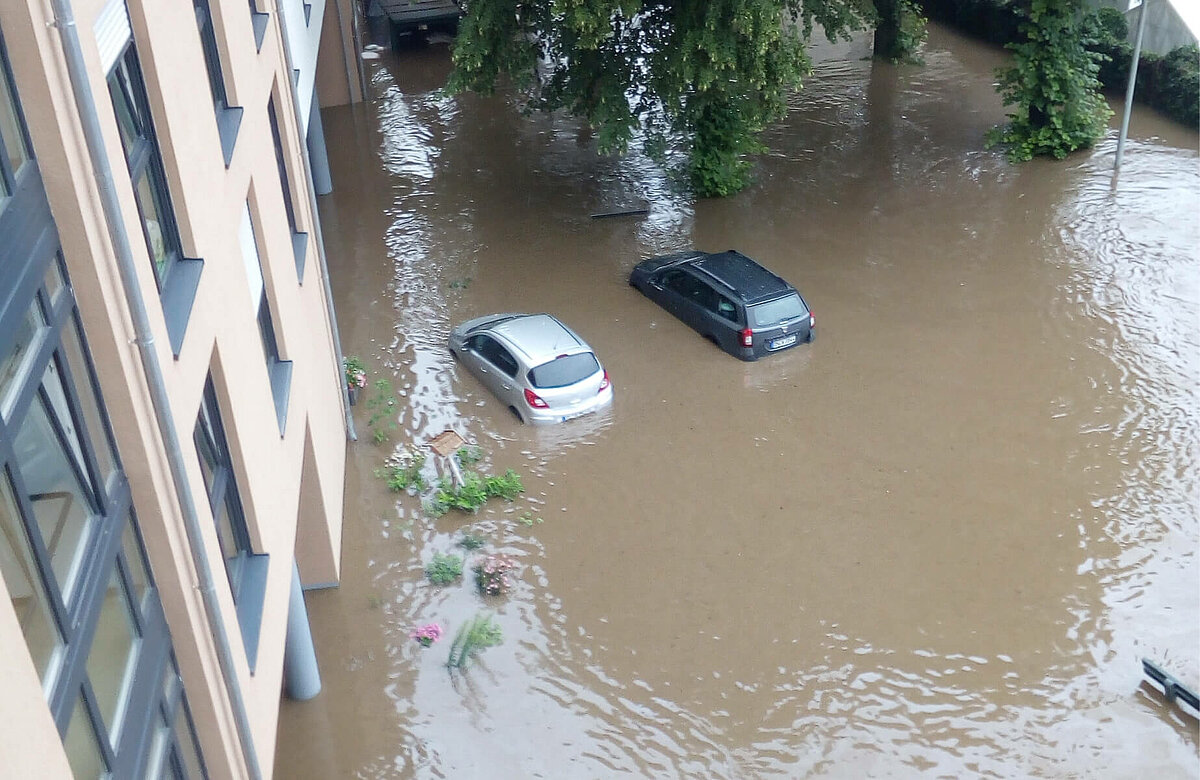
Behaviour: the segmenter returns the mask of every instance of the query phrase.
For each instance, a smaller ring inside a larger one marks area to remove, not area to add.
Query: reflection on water
[[[443,45],[367,62],[376,100],[368,109],[325,111],[337,191],[321,207],[347,351],[363,355],[399,392],[393,443],[350,450],[341,589],[309,595],[326,689],[316,702],[283,704],[276,773],[285,777],[607,777],[1010,776],[1198,777],[1196,722],[1163,705],[1141,682],[1140,657],[1152,657],[1195,686],[1200,681],[1200,163],[1196,136],[1138,111],[1120,180],[1114,189],[1112,133],[1095,151],[1064,161],[1012,166],[979,146],[984,131],[1004,116],[991,85],[998,53],[933,27],[923,67],[871,64],[866,41],[821,47],[806,88],[769,134],[755,186],[731,200],[689,202],[668,177],[640,156],[600,159],[576,124],[561,117],[525,117],[504,97],[447,99],[438,88],[449,58]],[[638,258],[694,246],[709,250],[739,248],[796,283],[818,314],[818,340],[755,364],[742,364],[716,349],[625,284]],[[491,311],[547,311],[561,317],[596,348],[614,382],[616,401],[604,414],[549,428],[522,427],[477,382],[460,370],[444,345],[451,324]],[[394,446],[420,444],[449,427],[482,446],[481,473],[517,469],[527,492],[515,503],[432,519],[417,497],[389,494],[372,474]],[[407,632],[437,620],[450,636],[478,610],[492,610],[505,641],[465,674],[449,674],[445,641],[425,651]],[[501,600],[480,600],[469,574],[472,554],[456,543],[465,530],[519,562],[515,587]],[[422,573],[435,552],[467,554],[464,583],[438,589]],[[647,216],[592,221],[590,213],[649,203]]]

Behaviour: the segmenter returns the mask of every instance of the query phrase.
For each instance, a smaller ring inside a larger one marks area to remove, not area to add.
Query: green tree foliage
[[[1021,0],[1016,10],[1024,18],[1020,25],[1020,41],[1006,45],[1014,54],[1012,66],[999,71],[1000,91],[1006,105],[1015,106],[1016,110],[1008,115],[1009,125],[994,129],[989,136],[989,146],[998,143],[1008,146],[1010,159],[1020,162],[1041,154],[1061,158],[1073,151],[1090,146],[1104,134],[1111,112],[1101,95],[1098,78],[1100,55],[1086,50],[1080,0]]]
[[[504,76],[528,97],[530,107],[549,111],[565,109],[589,122],[602,152],[623,152],[639,132],[644,133],[647,150],[661,158],[674,140],[690,151],[685,168],[694,189],[700,196],[723,196],[737,191],[749,183],[749,156],[761,150],[758,133],[785,113],[787,94],[798,88],[810,68],[804,45],[818,24],[831,40],[875,18],[870,0],[512,0],[467,0],[453,55],[455,68],[449,83],[450,92],[474,91],[490,95]]]
[[[916,4],[910,0],[874,0],[876,19],[873,47],[873,54],[877,58],[893,62],[915,59],[917,48],[924,42],[926,35],[926,21]]]

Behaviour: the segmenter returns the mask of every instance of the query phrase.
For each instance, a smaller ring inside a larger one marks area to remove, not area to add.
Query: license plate
[[[797,334],[792,334],[781,337],[771,340],[768,344],[768,349],[775,350],[790,346],[796,343],[797,339]]]

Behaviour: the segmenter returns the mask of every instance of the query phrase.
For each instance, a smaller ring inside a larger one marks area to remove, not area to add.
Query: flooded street
[[[1002,54],[932,25],[923,66],[872,65],[868,40],[818,49],[816,68],[785,121],[768,132],[754,186],[733,198],[693,202],[644,157],[601,158],[575,121],[522,114],[511,98],[444,97],[449,48],[436,44],[365,63],[375,103],[323,111],[336,192],[322,201],[323,224],[344,347],[398,391],[390,442],[373,445],[364,401],[355,410],[361,441],[350,448],[341,588],[307,595],[325,689],[315,701],[282,703],[276,777],[437,778],[1200,777],[1197,725],[1141,683],[1141,657],[1155,658],[1190,687],[1200,684],[1200,174],[1196,135],[1137,108],[1118,186],[1111,185],[1115,130],[1093,152],[1012,167],[981,138],[1005,113],[991,85]],[[723,353],[625,283],[639,258],[690,248],[744,251],[797,285],[816,312],[817,341],[748,365]],[[448,329],[469,317],[503,311],[553,312],[594,346],[616,389],[611,411],[550,429],[524,427],[447,353]],[[484,450],[481,474],[517,470],[527,490],[517,501],[432,519],[417,496],[390,493],[375,472],[390,454],[451,427]],[[494,612],[504,638],[463,673],[445,667],[451,636],[480,609]],[[489,551],[518,560],[517,582],[507,597],[479,597],[469,567]],[[468,557],[462,583],[437,588],[423,574],[435,551]],[[408,633],[436,621],[450,636],[424,650]],[[645,206],[648,216],[594,220],[590,214]],[[455,547],[464,530],[487,537],[478,553]]]

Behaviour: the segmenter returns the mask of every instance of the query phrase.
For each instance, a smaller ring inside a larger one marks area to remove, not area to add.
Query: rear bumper
[[[765,356],[788,351],[802,344],[807,344],[814,340],[815,334],[815,328],[808,328],[794,333],[797,337],[793,344],[775,349],[769,349],[767,345],[770,339],[764,339],[757,341],[753,347],[740,347],[735,356],[746,361],[754,361]]]
[[[544,425],[559,423],[597,411],[610,405],[614,397],[613,389],[611,385],[584,403],[578,404],[568,408],[552,409],[540,409],[526,408],[522,415],[529,424]]]

